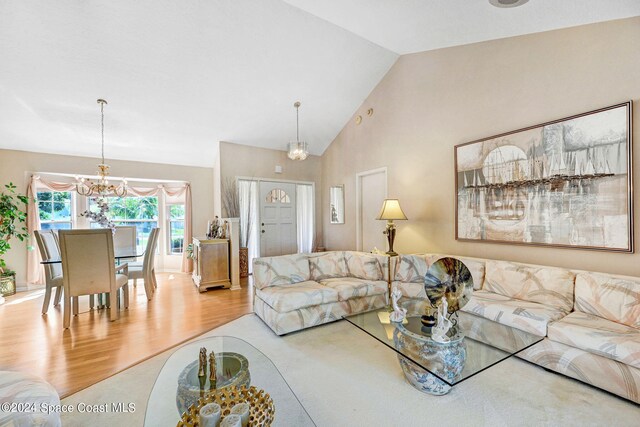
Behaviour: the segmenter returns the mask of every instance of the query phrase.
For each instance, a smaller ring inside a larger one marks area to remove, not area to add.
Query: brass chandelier
[[[122,179],[122,182],[117,186],[109,183],[108,179],[110,166],[105,164],[104,151],[104,106],[108,102],[103,99],[98,99],[96,103],[100,104],[101,118],[101,142],[102,146],[101,157],[101,162],[98,166],[98,171],[99,179],[97,183],[89,179],[81,178],[75,187],[78,194],[89,197],[95,194],[102,197],[106,196],[108,194],[114,194],[115,196],[122,197],[126,196],[127,192],[127,183],[126,179]]]

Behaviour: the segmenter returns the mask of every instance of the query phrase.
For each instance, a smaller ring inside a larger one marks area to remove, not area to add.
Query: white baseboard
[[[23,292],[37,290],[41,289],[45,289],[45,285],[43,283],[42,285],[23,283],[17,283],[16,286],[16,292]]]

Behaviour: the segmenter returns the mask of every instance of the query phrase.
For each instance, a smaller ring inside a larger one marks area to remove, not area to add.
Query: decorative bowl
[[[178,422],[177,427],[195,427],[199,426],[199,412],[202,407],[209,403],[217,403],[221,406],[222,420],[226,416],[230,414],[234,405],[245,402],[251,406],[248,427],[270,427],[275,418],[275,407],[272,399],[269,394],[264,391],[253,386],[248,388],[244,385],[239,387],[232,386],[216,390],[199,399],[196,404],[190,406],[186,412],[182,414],[181,421]]]
[[[208,365],[204,377],[198,377],[199,362],[196,360],[188,365],[180,374],[178,380],[178,385],[176,397],[176,403],[179,414],[186,412],[191,405],[197,403],[198,399],[213,391],[227,387],[234,386],[249,386],[250,380],[249,364],[247,358],[240,354],[229,352],[221,352],[215,354],[216,360],[216,384],[212,387],[208,378]]]

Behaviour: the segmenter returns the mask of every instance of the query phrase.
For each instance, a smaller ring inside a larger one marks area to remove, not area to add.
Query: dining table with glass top
[[[132,251],[129,249],[124,251],[117,251],[114,255],[114,260],[115,264],[119,266],[124,261],[126,261],[144,256],[145,251]],[[45,259],[44,258],[41,262],[42,265],[55,264],[61,264],[62,262],[61,257]],[[97,308],[104,308],[107,304],[107,300],[103,294],[98,294],[98,303]]]
[[[138,258],[144,256],[145,250],[141,251],[124,251],[120,253],[116,252],[114,255],[114,260],[116,265],[120,265],[123,260]],[[62,263],[61,258],[57,258],[43,259],[40,263],[44,265],[51,264],[57,264]]]

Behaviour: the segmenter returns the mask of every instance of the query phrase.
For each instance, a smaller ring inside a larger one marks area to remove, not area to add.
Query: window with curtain
[[[313,250],[315,230],[314,229],[315,226],[314,221],[315,217],[314,212],[314,189],[312,185],[306,185],[300,184],[296,186],[297,232],[298,253],[311,253]]]
[[[72,201],[70,192],[46,191],[38,191],[36,197],[38,205],[38,210],[41,227],[42,230],[72,229]]]
[[[146,249],[147,242],[152,228],[158,227],[158,197],[154,196],[148,197],[137,197],[130,196],[122,198],[116,197],[108,197],[107,200],[110,209],[107,215],[114,222],[116,226],[135,226],[137,230],[137,249],[140,253]],[[89,206],[92,211],[97,211],[96,199],[91,197]],[[100,228],[99,224],[92,222],[90,228]]]
[[[168,235],[168,255],[182,254],[184,247],[185,210],[184,204],[173,204],[167,206],[167,217],[168,225],[167,229]]]

